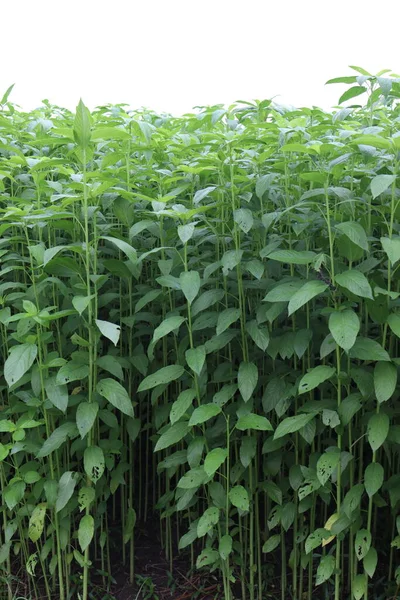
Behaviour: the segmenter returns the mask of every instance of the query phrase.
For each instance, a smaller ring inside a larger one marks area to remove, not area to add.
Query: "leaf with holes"
[[[324,365],[320,365],[315,367],[305,374],[300,381],[299,386],[299,394],[306,393],[314,389],[330,378],[335,374],[335,368]]]

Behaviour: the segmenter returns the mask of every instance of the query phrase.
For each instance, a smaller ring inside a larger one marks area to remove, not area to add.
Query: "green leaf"
[[[314,532],[310,533],[306,540],[305,545],[305,551],[307,555],[314,549],[321,545],[324,539],[329,538],[330,532],[323,528],[317,528]]]
[[[38,541],[43,532],[44,528],[46,509],[46,503],[39,503],[34,509],[31,514],[29,521],[28,535],[30,540],[34,543]]]
[[[267,418],[253,413],[248,414],[240,417],[236,425],[236,429],[243,431],[250,430],[268,431],[272,431],[273,428],[270,422]]]
[[[68,389],[66,385],[58,385],[56,382],[56,377],[50,377],[45,380],[45,389],[47,397],[52,404],[61,411],[64,412],[67,410],[69,397],[68,394]]]
[[[74,296],[72,299],[72,304],[76,311],[81,315],[86,310],[90,303],[93,298],[93,296]]]
[[[97,402],[81,402],[78,406],[76,414],[76,422],[79,433],[82,439],[84,438],[87,433],[91,430],[95,422],[98,413],[99,407]]]
[[[363,559],[363,566],[365,571],[371,579],[373,577],[377,566],[378,560],[378,555],[376,549],[371,546],[368,552],[364,558]]]
[[[369,338],[362,337],[358,337],[355,342],[353,346],[349,352],[350,357],[352,358],[369,361],[390,361],[390,358],[388,354],[378,342]]]
[[[364,250],[368,252],[368,242],[366,233],[364,229],[360,223],[354,221],[350,221],[337,224],[336,229],[346,236],[355,244]]]
[[[392,266],[400,259],[400,238],[393,238],[381,237],[380,240],[383,248],[388,257],[389,260]]]
[[[332,312],[329,318],[329,329],[336,343],[345,350],[348,351],[353,347],[360,329],[360,324],[359,319],[355,312],[350,309],[345,309],[347,310]]]
[[[280,284],[275,287],[264,297],[263,301],[272,302],[288,302],[293,296],[301,287],[303,284],[303,282],[299,280],[295,280],[281,284]]]
[[[135,249],[129,244],[123,240],[116,238],[107,236],[103,236],[100,238],[108,241],[116,246],[120,251],[124,253],[131,262],[136,266],[137,260],[137,253]]]
[[[198,271],[187,271],[181,272],[179,279],[181,286],[182,291],[188,303],[191,304],[198,294],[200,290],[201,284],[201,280]]]
[[[195,389],[189,387],[189,389],[182,391],[179,395],[177,399],[173,404],[171,408],[170,415],[170,419],[172,425],[179,420],[187,411],[192,405],[193,400],[197,394]]]
[[[317,462],[317,475],[318,479],[322,486],[327,482],[338,465],[340,460],[340,452],[326,452],[321,455]]]
[[[103,450],[97,446],[93,445],[86,448],[84,452],[84,469],[87,476],[94,484],[100,479],[104,472],[105,466],[105,460]]]
[[[254,222],[253,214],[250,209],[241,208],[234,211],[233,215],[234,221],[245,234],[249,232],[253,226]]]
[[[362,560],[367,554],[370,548],[371,544],[371,534],[368,530],[364,529],[357,530],[355,541],[355,552],[358,560]]]
[[[363,597],[367,588],[367,583],[366,579],[364,575],[359,574],[354,577],[352,584],[353,591],[353,595],[355,600],[361,600]]]
[[[246,324],[246,330],[249,335],[254,342],[263,352],[267,349],[270,339],[269,331],[267,327],[259,327],[256,320],[252,320]]]
[[[88,514],[81,518],[78,529],[78,541],[82,552],[84,552],[91,542],[93,538],[94,534],[94,520],[92,516]]]
[[[384,478],[384,471],[383,466],[376,462],[372,462],[366,467],[364,475],[364,482],[365,488],[369,497],[371,497],[380,490],[383,484]]]
[[[75,423],[70,422],[66,422],[61,425],[53,431],[49,437],[45,442],[37,454],[37,458],[43,458],[49,455],[54,451],[61,447],[62,444],[66,441],[68,437],[75,437],[78,433]]]
[[[183,476],[182,476],[177,485],[178,488],[187,489],[193,489],[197,488],[201,485],[204,484],[207,479],[207,475],[205,472],[203,467],[197,467],[190,470]]]
[[[102,320],[96,319],[95,322],[97,326],[102,334],[104,336],[108,339],[116,346],[118,343],[120,336],[121,330],[120,326],[110,322]]]
[[[224,448],[215,448],[209,452],[206,457],[204,463],[204,469],[206,473],[209,477],[213,476],[215,472],[216,472],[226,459],[228,454],[227,450]]]
[[[89,368],[87,364],[83,364],[80,362],[74,361],[72,360],[60,368],[57,374],[56,379],[56,385],[64,385],[71,382],[85,379],[89,374]]]
[[[219,519],[219,509],[215,507],[211,507],[206,510],[200,518],[198,522],[197,529],[197,536],[198,538],[202,537],[212,530],[214,526],[218,523]]]
[[[226,329],[240,318],[240,309],[232,308],[228,308],[218,314],[218,318],[216,332],[217,336],[224,332]]]
[[[363,94],[367,91],[367,88],[362,86],[353,86],[344,92],[340,98],[338,102],[338,104],[340,104],[348,100]]]
[[[241,395],[244,401],[245,402],[249,401],[254,391],[257,384],[258,378],[258,371],[257,367],[254,363],[250,362],[241,362],[239,367],[238,376],[238,387]]]
[[[98,357],[96,362],[97,366],[106,371],[110,373],[119,379],[123,380],[124,376],[123,371],[121,365],[115,356],[111,355],[105,355]]]
[[[268,553],[273,551],[280,545],[281,541],[281,537],[279,534],[275,534],[277,535],[270,536],[266,542],[264,544],[262,548],[262,552],[264,553]]]
[[[275,440],[280,438],[288,434],[298,431],[304,427],[315,417],[315,413],[311,413],[307,414],[301,414],[294,416],[285,418],[278,426],[275,432],[274,437]]]
[[[91,116],[89,111],[83,102],[81,98],[76,109],[76,111],[73,128],[73,133],[75,141],[80,148],[84,151],[88,148],[91,138]]]
[[[186,361],[189,367],[199,376],[200,376],[203,367],[205,362],[206,356],[205,346],[199,346],[196,348],[188,349],[185,354]]]
[[[123,542],[124,544],[128,543],[131,539],[133,534],[137,519],[136,515],[136,511],[132,508],[128,508],[123,530]]]
[[[397,383],[397,367],[391,363],[387,362],[377,362],[374,371],[374,385],[376,397],[379,403],[389,400],[393,395],[395,391]]]
[[[395,335],[400,338],[400,315],[396,313],[392,313],[387,317],[387,322],[390,328]]]
[[[68,472],[63,473],[59,480],[58,487],[56,505],[56,512],[60,512],[66,505],[72,496],[79,476],[78,474],[70,471],[66,471]]]
[[[123,413],[131,417],[134,417],[132,401],[124,387],[120,383],[115,380],[110,378],[100,380],[96,387],[96,391],[115,407]]]
[[[220,555],[223,560],[226,560],[231,553],[232,551],[233,542],[232,538],[228,533],[220,538],[218,551]]]
[[[215,550],[209,548],[205,548],[198,557],[196,563],[196,568],[199,569],[206,566],[211,565],[216,565],[219,559],[219,553]]]
[[[164,320],[154,331],[152,340],[152,344],[156,344],[159,340],[173,331],[177,330],[180,326],[185,320],[185,318],[180,316],[173,316],[175,317],[170,317]]]
[[[189,425],[192,426],[201,424],[216,416],[221,413],[221,408],[213,403],[207,403],[209,404],[204,404],[200,406],[194,410],[191,417],[189,421]]]
[[[328,288],[328,284],[321,281],[312,280],[305,283],[299,290],[294,293],[289,302],[288,309],[289,316],[295,312],[305,304],[318,295],[324,292]]]
[[[178,235],[183,244],[185,244],[190,240],[193,235],[195,229],[195,225],[193,223],[189,223],[189,224],[182,225],[178,227]]]
[[[241,485],[235,485],[229,492],[229,498],[232,505],[240,509],[241,511],[245,512],[249,511],[250,506],[248,493],[246,489]]]
[[[2,97],[2,98],[0,101],[0,105],[4,105],[7,103],[9,96],[15,85],[15,83],[8,87],[8,88]]]
[[[14,346],[10,349],[10,354],[4,364],[4,377],[9,387],[10,387],[19,381],[23,376],[31,367],[37,357],[38,349],[35,344],[27,343]]]
[[[373,178],[371,182],[371,190],[373,198],[377,198],[380,194],[384,193],[393,183],[396,179],[396,175],[383,174],[385,175],[378,175]]]
[[[173,424],[161,435],[156,444],[154,451],[156,452],[167,448],[174,444],[179,442],[186,436],[189,431],[189,426],[186,421],[182,421]]]
[[[336,275],[335,280],[338,285],[347,289],[352,293],[358,296],[366,298],[373,299],[372,291],[369,283],[367,279],[363,273],[354,269],[349,270],[344,272]]]
[[[374,452],[380,448],[385,441],[389,432],[390,421],[388,415],[382,412],[380,412],[371,416],[368,422],[367,433],[368,441],[371,447]]]
[[[335,372],[335,368],[324,365],[320,365],[315,367],[309,371],[304,375],[300,381],[299,386],[299,394],[306,393],[314,389],[319,386],[319,385],[333,376]]]
[[[180,365],[171,365],[162,368],[150,375],[145,378],[141,383],[138,388],[138,392],[146,391],[155,387],[162,384],[164,385],[169,383],[181,377],[184,372],[184,368]]]
[[[316,254],[310,251],[305,251],[285,250],[276,250],[270,253],[268,256],[269,259],[289,264],[304,265],[308,264],[314,261]]]
[[[327,555],[322,557],[318,566],[316,575],[316,579],[315,583],[317,586],[320,585],[329,579],[332,575],[334,571],[335,567],[335,557],[332,555]]]

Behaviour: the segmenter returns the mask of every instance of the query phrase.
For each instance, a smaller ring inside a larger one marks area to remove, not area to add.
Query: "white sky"
[[[358,65],[374,73],[386,67],[400,73],[400,52],[397,32],[400,14],[400,0],[169,0],[0,0],[1,34],[0,97],[11,83],[16,83],[11,99],[26,109],[34,108],[43,99],[73,109],[81,96],[90,109],[99,104],[125,102],[136,108],[143,106],[177,114],[190,111],[194,105],[221,103],[228,104],[238,99],[263,99],[278,95],[277,101],[288,104],[329,107],[335,104],[345,87],[337,85],[323,86],[332,77],[352,74],[347,65]]]

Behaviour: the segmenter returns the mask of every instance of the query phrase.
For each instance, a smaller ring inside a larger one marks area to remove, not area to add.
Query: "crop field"
[[[0,102],[0,600],[122,600],[148,598],[239,600],[384,600],[400,598],[400,414],[398,372],[400,361],[400,78],[385,72],[374,76],[355,66],[350,75],[330,81],[348,85],[340,101],[351,105],[326,112],[318,108],[285,109],[268,100],[202,107],[179,118],[120,105],[101,106],[90,112],[81,100],[74,112],[47,103],[27,114],[11,103],[11,87]],[[158,584],[157,569],[166,575]]]

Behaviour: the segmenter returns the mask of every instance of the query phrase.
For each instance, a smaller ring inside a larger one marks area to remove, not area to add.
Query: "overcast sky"
[[[0,96],[11,83],[16,83],[11,99],[27,109],[37,106],[42,99],[73,109],[81,96],[89,107],[107,103],[126,103],[135,108],[143,106],[177,114],[190,111],[194,105],[222,103],[228,104],[238,99],[262,99],[276,96],[278,102],[300,106],[315,105],[327,108],[335,104],[345,88],[336,85],[324,86],[327,79],[351,73],[347,65],[358,65],[374,73],[386,67],[400,73],[400,54],[397,30],[400,14],[399,0],[266,0],[75,0],[2,0],[1,9],[2,31],[1,35]]]

